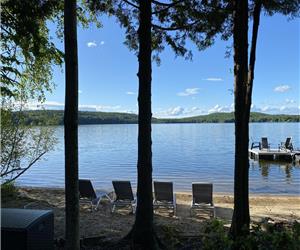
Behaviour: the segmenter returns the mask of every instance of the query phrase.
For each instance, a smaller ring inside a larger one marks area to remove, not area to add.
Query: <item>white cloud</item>
[[[43,103],[35,102],[31,102],[27,103],[25,108],[31,110],[49,109],[50,110],[63,110],[64,108],[64,103],[53,101],[46,101]],[[119,105],[113,105],[115,106],[109,105],[98,105],[90,104],[92,105],[86,104],[79,104],[79,110],[86,111],[96,111],[111,112],[115,111],[120,112],[125,112],[125,110]]]
[[[225,112],[232,112],[233,110],[233,105],[228,106],[228,105],[223,106],[216,104],[218,105],[216,105],[212,108],[208,110],[208,113]]]
[[[80,90],[78,90],[78,93],[80,94],[84,93]]]
[[[284,101],[288,104],[292,104],[296,103],[296,101],[292,99],[288,99],[288,98]]]
[[[180,92],[176,94],[179,96],[188,96],[195,95],[199,93],[199,88],[187,88],[184,92]]]
[[[121,106],[119,105],[112,106],[108,105],[96,105],[82,104],[84,105],[79,105],[79,110],[86,111],[100,111],[107,112],[116,111],[121,112]]]
[[[210,113],[223,112],[234,112],[234,104],[228,105],[221,105],[217,104],[211,108],[204,108],[197,106],[185,108],[186,107],[179,106],[162,109],[155,110],[153,116],[159,118],[176,118],[196,116],[201,115],[205,115]],[[259,112],[271,114],[300,114],[300,106],[293,103],[288,103],[286,104],[282,103],[273,105],[271,104],[260,106],[255,105],[257,104],[251,104],[251,112]],[[138,105],[136,108],[125,108],[120,105],[109,105],[87,104],[79,104],[79,110],[84,111],[92,111],[113,112],[132,113],[136,114],[138,109]],[[46,109],[53,110],[64,110],[64,103],[60,102],[52,101],[47,101],[43,103],[32,102],[27,103],[25,109],[34,110]],[[18,103],[15,104],[18,105]]]
[[[175,108],[171,110],[170,115],[175,116],[182,115],[184,111],[184,108],[183,108],[179,106],[177,107],[175,107]]]
[[[105,43],[106,42],[102,41],[101,40],[100,45],[104,45]]]
[[[208,114],[204,110],[199,107],[186,108],[180,107],[182,106],[176,106],[178,107],[173,107],[166,109],[159,109],[158,111],[154,112],[153,116],[159,118],[175,118],[186,117],[195,116],[203,114]]]
[[[127,91],[126,94],[129,95],[136,95],[136,93],[131,91]]]
[[[278,86],[277,86],[274,88],[274,92],[281,92],[282,93],[287,91],[291,89],[292,88],[288,85],[280,85]]]
[[[87,42],[87,47],[91,48],[96,47],[97,47],[97,45],[96,41],[89,41],[91,42]]]
[[[44,103],[34,102],[29,102],[25,105],[25,109],[32,110],[49,109],[56,110],[60,110],[64,109],[64,103],[62,103],[54,101],[45,101]]]
[[[206,78],[202,80],[209,81],[223,81],[223,79],[222,78],[214,77],[208,77],[210,78]]]
[[[260,112],[270,114],[284,114],[299,115],[300,109],[300,107],[298,107],[289,103],[288,106],[284,105],[271,105],[271,104],[259,107],[253,104],[252,103],[251,110],[253,112]]]
[[[154,112],[153,116],[159,118],[176,118],[189,117],[208,114],[213,113],[226,113],[234,111],[234,104],[228,105],[221,105],[217,104],[211,108],[203,108],[195,106],[190,108],[186,108],[181,106],[173,107],[165,109],[159,109]],[[300,114],[300,106],[289,106],[281,105],[283,106],[277,105],[278,106],[272,105],[258,106],[252,103],[251,108],[251,112],[258,112],[270,114],[292,114],[290,115]]]

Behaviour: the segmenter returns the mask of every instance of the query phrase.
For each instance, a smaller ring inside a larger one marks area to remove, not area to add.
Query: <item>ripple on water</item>
[[[214,182],[214,192],[233,192],[234,140],[234,124],[154,124],[152,137],[153,143],[153,180],[160,180],[173,181],[175,191],[191,191],[191,182]],[[85,125],[79,127],[79,158],[80,168],[79,172],[80,178],[91,179],[96,188],[112,189],[111,180],[116,179],[131,180],[134,189],[136,185],[137,143],[137,125]],[[249,171],[249,188],[252,193],[300,194],[300,167],[284,163],[260,163],[251,161]],[[64,156],[63,127],[57,127],[55,132],[58,142],[54,151],[48,153],[45,159],[34,166],[17,181],[19,185],[50,187],[64,187]],[[260,137],[267,136],[270,143],[276,146],[288,136],[292,136],[294,145],[300,146],[299,123],[252,123],[250,127],[250,135],[257,142]]]

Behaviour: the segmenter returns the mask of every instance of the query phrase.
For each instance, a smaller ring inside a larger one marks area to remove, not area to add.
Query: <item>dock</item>
[[[249,149],[249,156],[251,159],[262,160],[280,161],[295,162],[299,162],[300,160],[300,150],[296,150],[290,151],[292,150],[272,149],[264,149],[252,148],[254,149]]]

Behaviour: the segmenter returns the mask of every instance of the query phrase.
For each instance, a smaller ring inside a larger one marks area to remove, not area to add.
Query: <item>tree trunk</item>
[[[246,111],[247,109],[246,116],[246,120],[248,117],[248,121],[250,118],[250,114],[252,99],[252,93],[254,77],[254,72],[256,56],[256,47],[258,34],[258,30],[259,26],[261,9],[262,5],[262,1],[260,0],[256,0],[255,3],[253,15],[253,21],[252,38],[250,54],[249,70],[248,75],[248,83],[246,97]]]
[[[65,78],[66,84],[65,107],[64,118],[65,140],[65,200],[66,222],[65,226],[66,240],[66,249],[79,250],[79,202],[78,179],[78,67],[77,44],[77,32],[76,9],[76,0],[65,0],[64,11],[64,28],[65,50]]]
[[[152,152],[151,129],[151,120],[152,116],[151,105],[151,76],[152,72],[151,57],[151,0],[147,0],[145,1],[140,1],[139,30],[138,29],[139,45],[139,55],[138,53],[139,67],[138,75],[139,81],[139,89],[138,102],[139,106],[138,125],[138,152],[137,171],[138,175],[137,186],[137,206],[135,222],[132,233],[135,248],[147,249],[151,249],[155,248],[155,240],[153,228],[153,213],[152,180]]]
[[[248,0],[236,0],[234,3],[234,26],[233,30],[234,44],[234,68],[235,84],[234,88],[235,100],[235,160],[234,183],[234,209],[231,227],[231,233],[234,238],[244,233],[247,233],[249,229],[250,218],[249,209],[249,172],[248,149],[249,133],[248,122],[245,115],[246,111],[246,95],[248,80]]]

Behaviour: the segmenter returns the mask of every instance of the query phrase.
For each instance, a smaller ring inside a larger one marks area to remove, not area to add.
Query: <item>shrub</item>
[[[202,239],[203,249],[209,250],[216,249],[229,249],[252,250],[269,250],[267,249],[278,250],[286,249],[293,250],[300,250],[300,224],[296,221],[291,224],[283,223],[267,224],[265,228],[262,228],[262,224],[258,224],[254,226],[251,230],[250,234],[241,237],[235,240],[236,241],[231,240],[229,235],[222,222],[217,220],[212,220],[205,226],[204,233],[205,234]]]
[[[220,220],[214,219],[215,220],[208,221],[204,229],[204,235],[202,239],[203,249],[208,250],[213,249],[218,250],[218,249],[222,250],[231,249],[232,244],[232,240],[228,237],[228,233],[226,231],[224,227],[224,223]]]
[[[2,184],[1,187],[1,195],[2,199],[14,197],[16,197],[18,191],[15,185],[14,186],[14,182],[10,182],[12,183]]]

